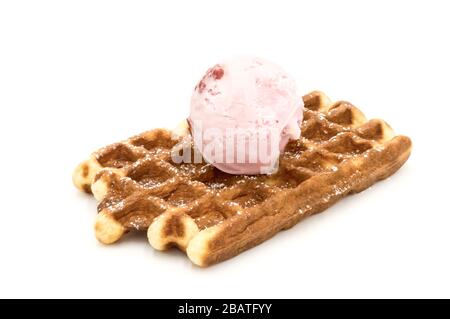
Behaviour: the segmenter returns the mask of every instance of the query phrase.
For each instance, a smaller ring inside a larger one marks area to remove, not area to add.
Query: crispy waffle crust
[[[362,112],[348,102],[332,103],[322,92],[313,92],[303,97],[305,108],[301,139],[290,142],[280,159],[278,172],[274,174],[251,176],[225,174],[207,163],[195,164],[175,164],[170,154],[181,149],[194,149],[187,129],[172,131],[161,129],[153,130],[101,149],[91,155],[89,159],[78,166],[73,177],[75,185],[80,189],[92,193],[99,202],[95,233],[99,241],[106,244],[114,243],[130,230],[146,230],[150,244],[159,251],[175,246],[186,252],[191,261],[196,265],[205,266],[219,262],[234,256],[266,240],[280,231],[291,227],[307,216],[321,212],[348,194],[362,191],[376,182],[393,174],[405,163],[411,153],[411,140],[406,136],[395,136],[390,127],[382,120],[367,120]]]

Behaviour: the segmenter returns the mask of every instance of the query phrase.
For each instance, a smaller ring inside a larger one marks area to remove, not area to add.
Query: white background
[[[450,297],[450,210],[448,206],[449,118],[449,10],[445,1],[312,1],[308,3],[277,1],[90,1],[2,1],[0,5],[0,100],[1,166],[0,297],[144,297],[153,298],[238,297],[298,298],[305,297]],[[301,93],[320,88],[333,99],[346,99],[360,107],[368,116],[385,118],[398,132],[412,137],[414,144],[413,156],[399,173],[360,194],[349,197],[320,215],[314,216],[267,242],[228,261],[206,269],[197,268],[180,252],[159,253],[153,250],[145,240],[145,234],[131,235],[117,245],[105,247],[96,242],[92,227],[97,206],[94,199],[77,191],[70,182],[73,168],[97,148],[155,127],[172,127],[187,116],[192,89],[208,67],[233,54],[256,55],[276,62],[297,79]]]

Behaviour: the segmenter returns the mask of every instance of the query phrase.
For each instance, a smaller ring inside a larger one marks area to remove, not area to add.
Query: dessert
[[[382,120],[367,120],[362,112],[350,103],[342,101],[332,103],[322,92],[312,92],[304,97],[304,120],[301,125],[302,137],[288,142],[280,156],[278,170],[275,174],[237,175],[225,173],[205,161],[198,163],[174,163],[172,154],[177,145],[193,148],[194,144],[187,128],[174,132],[162,129],[153,130],[101,149],[91,155],[89,159],[78,166],[73,175],[74,184],[80,189],[92,193],[99,202],[95,231],[98,240],[106,244],[111,244],[121,239],[130,230],[146,231],[151,245],[158,250],[163,250],[176,246],[185,251],[192,262],[200,266],[207,266],[230,258],[270,238],[280,231],[291,227],[307,216],[321,212],[342,198],[352,193],[359,192],[396,172],[407,160],[411,151],[411,141],[408,137],[394,134],[391,128]]]
[[[299,97],[295,81],[286,72],[276,65],[263,59],[252,57],[234,57],[210,68],[196,86],[191,99],[191,109],[189,121],[195,144],[202,154],[204,159],[222,171],[233,174],[257,174],[273,172],[276,168],[280,152],[284,149],[290,139],[298,139],[300,135],[300,125],[303,115],[303,101]]]

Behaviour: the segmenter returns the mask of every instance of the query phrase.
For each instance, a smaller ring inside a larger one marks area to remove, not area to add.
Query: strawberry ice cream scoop
[[[298,139],[300,135],[300,124],[303,118],[303,102],[297,90],[295,81],[283,70],[274,64],[259,58],[249,57],[237,57],[225,61],[210,68],[197,85],[192,95],[189,122],[195,145],[206,160],[219,169],[230,174],[261,174],[273,172],[277,168],[278,158],[290,139]]]

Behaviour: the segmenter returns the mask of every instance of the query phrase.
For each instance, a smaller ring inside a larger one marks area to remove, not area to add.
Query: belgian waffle
[[[146,230],[150,244],[159,251],[175,246],[186,252],[193,264],[205,266],[225,260],[268,239],[280,231],[291,227],[305,217],[324,210],[348,194],[362,191],[376,182],[393,174],[407,161],[411,151],[411,140],[407,137],[394,135],[392,129],[383,121],[378,119],[367,121],[363,113],[350,103],[341,101],[333,104],[322,92],[313,92],[303,97],[305,105],[302,138],[290,142],[280,157],[278,172],[271,175],[229,175],[218,170],[208,163],[192,164],[175,164],[170,153],[181,146],[194,149],[187,128],[176,131],[158,129],[146,132],[122,142],[105,147],[92,154],[90,158],[78,166],[73,177],[75,185],[80,189],[92,193],[99,202],[95,233],[99,241],[106,244],[115,243],[129,230]]]

